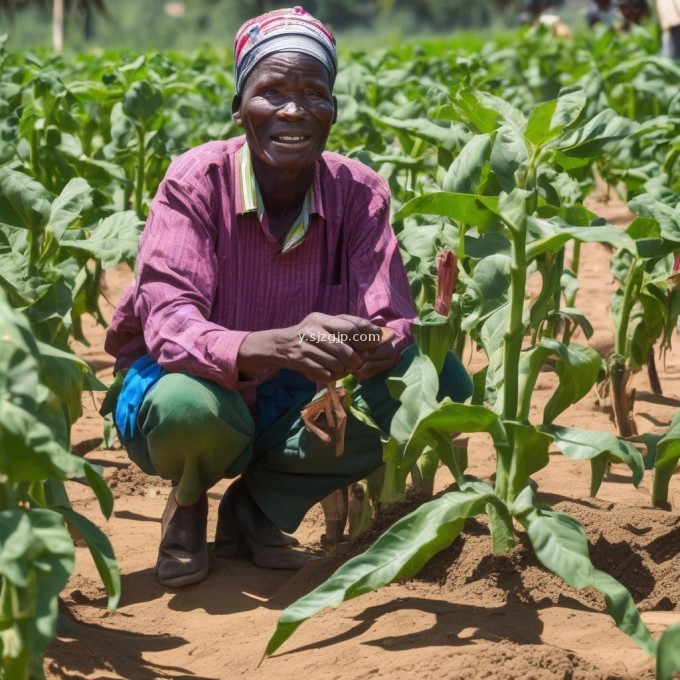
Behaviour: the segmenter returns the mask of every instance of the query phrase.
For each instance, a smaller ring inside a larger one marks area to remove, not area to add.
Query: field
[[[167,484],[133,469],[124,452],[93,449],[86,457],[104,466],[116,499],[114,518],[104,526],[115,548],[122,574],[123,593],[118,613],[105,613],[105,594],[85,548],[78,548],[76,571],[63,595],[72,614],[48,652],[48,678],[226,678],[237,677],[392,678],[504,678],[636,679],[654,678],[651,661],[615,627],[602,609],[602,600],[592,591],[575,591],[541,568],[524,545],[506,557],[490,557],[488,530],[483,523],[471,523],[460,540],[430,563],[419,576],[326,613],[305,625],[281,653],[257,667],[280,610],[329,575],[343,557],[330,556],[296,574],[257,569],[245,560],[216,561],[206,582],[186,590],[168,591],[154,581],[153,570],[161,515],[168,492]],[[654,633],[677,621],[680,600],[679,568],[680,515],[656,510],[650,503],[650,472],[637,490],[624,467],[615,465],[595,500],[589,497],[588,472],[580,462],[569,461],[553,451],[550,466],[537,477],[545,499],[579,518],[586,527],[595,564],[615,575],[630,589]],[[593,243],[584,254],[583,282],[584,312],[596,322],[592,342],[603,352],[614,343],[606,311],[612,291],[605,247]],[[645,375],[635,381],[638,390],[636,415],[645,430],[663,429],[679,404],[677,398],[651,395]],[[570,425],[612,430],[608,416],[597,408],[595,394],[590,394],[564,417]],[[90,448],[101,438],[100,418],[90,407],[73,432],[75,447]],[[296,534],[306,547],[322,555],[323,514],[317,506]],[[495,459],[488,443],[480,439],[470,444],[471,469],[482,477],[492,473]],[[105,382],[110,377],[111,359],[101,351],[102,331],[91,327],[92,347],[85,355]],[[670,352],[661,378],[666,396],[680,391],[680,351]],[[97,510],[90,491],[75,485],[70,494],[76,508],[96,519]],[[622,203],[614,200],[596,208],[622,226],[630,217]],[[107,298],[113,300],[129,274],[116,270],[107,280]],[[226,483],[210,493],[209,535],[214,530],[216,506]],[[680,502],[680,477],[675,477],[671,489],[674,507]],[[438,487],[451,483],[444,470],[438,477]]]
[[[680,447],[678,318],[680,314],[680,66],[656,56],[654,38],[642,28],[627,35],[599,29],[593,35],[555,42],[547,30],[518,34],[514,43],[453,51],[441,44],[349,55],[336,85],[341,113],[328,145],[377,169],[392,189],[393,219],[419,315],[409,367],[397,381],[400,407],[383,439],[384,471],[361,484],[367,498],[350,539],[329,548],[320,506],[311,511],[296,536],[321,558],[295,574],[257,569],[244,560],[215,560],[205,582],[182,590],[163,589],[153,578],[160,518],[171,485],[135,469],[98,413],[113,364],[103,350],[104,329],[133,271],[137,242],[152,198],[172,157],[199,142],[239,133],[229,115],[233,81],[216,53],[79,55],[69,60],[0,51],[0,318],[3,322],[0,377],[0,680],[51,678],[321,677],[574,678],[671,679],[680,669],[680,515]],[[438,398],[437,373],[451,347],[463,358],[474,381],[474,395],[465,405]],[[368,424],[376,424],[346,378],[346,409]],[[210,534],[225,481],[211,490]]]

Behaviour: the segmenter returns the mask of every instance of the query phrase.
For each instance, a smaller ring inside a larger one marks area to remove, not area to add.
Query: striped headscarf
[[[297,6],[293,8],[275,10],[246,21],[237,32],[234,43],[234,50],[236,93],[240,94],[247,77],[254,67],[265,57],[278,52],[300,52],[316,58],[325,66],[329,73],[331,85],[334,83],[337,72],[337,57],[334,37],[328,28],[301,7]]]

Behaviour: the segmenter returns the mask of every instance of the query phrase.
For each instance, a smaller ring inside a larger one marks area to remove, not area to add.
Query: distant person
[[[639,25],[643,21],[649,17],[649,7],[646,0],[619,0],[618,4],[618,8],[623,18],[623,23],[619,26],[619,30],[628,31],[634,25]]]
[[[590,28],[599,23],[612,27],[619,31],[628,31],[634,25],[640,24],[643,20],[649,16],[649,8],[645,0],[602,0],[590,0],[586,12],[586,20]]]
[[[589,0],[586,11],[586,21],[591,29],[596,23],[601,23],[607,26],[614,26],[616,22],[616,14],[612,4],[612,0]]]
[[[562,0],[522,0],[522,11],[520,15],[520,23],[535,28],[540,26],[544,26],[548,28],[554,37],[563,38],[571,38],[572,34],[571,30],[566,24],[562,23],[557,15],[543,13],[547,10],[562,4]]]
[[[662,30],[662,42],[661,51],[662,55],[671,59],[680,59],[680,0],[656,0],[656,9],[659,23]]]

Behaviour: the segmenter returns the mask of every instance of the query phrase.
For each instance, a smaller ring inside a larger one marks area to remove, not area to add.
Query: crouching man
[[[257,567],[299,569],[309,557],[293,548],[295,531],[308,509],[333,491],[366,476],[383,463],[378,433],[348,415],[343,456],[304,427],[299,413],[317,392],[317,383],[328,383],[353,373],[359,381],[358,395],[366,401],[379,425],[386,431],[399,404],[390,397],[384,382],[392,371],[405,369],[399,355],[411,343],[410,326],[415,314],[405,271],[389,220],[389,192],[380,177],[362,164],[323,150],[338,110],[333,88],[337,70],[335,40],[328,29],[300,7],[271,12],[246,22],[237,33],[234,47],[236,86],[232,115],[245,136],[204,144],[181,155],[171,165],[152,204],[139,249],[136,278],[120,301],[107,336],[106,349],[115,356],[118,388],[111,391],[115,422],[130,458],[144,471],[173,481],[162,524],[157,573],[161,585],[177,587],[201,581],[210,569],[206,531],[208,504],[206,492],[224,477],[236,478],[219,505],[215,552],[222,556],[249,554]],[[444,394],[461,401],[470,394],[470,380],[459,361],[451,354],[443,371]]]

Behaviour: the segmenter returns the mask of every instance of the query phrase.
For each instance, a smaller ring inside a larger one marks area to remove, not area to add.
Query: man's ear
[[[241,104],[241,95],[236,94],[232,101],[232,117],[235,122],[240,126],[242,125],[240,110]]]
[[[332,122],[333,125],[337,122],[338,112],[338,104],[337,99],[335,95],[333,95],[332,99],[334,108],[334,112]]]

